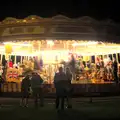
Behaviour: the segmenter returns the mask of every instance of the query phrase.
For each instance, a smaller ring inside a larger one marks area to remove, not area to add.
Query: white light
[[[10,42],[5,42],[3,43],[4,45],[9,44],[13,44]]]
[[[77,42],[72,44],[72,46],[82,46],[91,45],[95,45],[99,43],[94,41],[89,41],[89,42],[77,43]]]
[[[2,43],[5,45],[8,44],[18,46],[32,46],[32,44],[23,44],[17,43],[7,42]]]
[[[49,40],[48,39],[47,44],[53,46],[54,44],[55,43],[51,40]]]

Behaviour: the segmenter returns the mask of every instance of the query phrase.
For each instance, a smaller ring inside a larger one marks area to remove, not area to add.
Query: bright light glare
[[[49,40],[48,39],[47,44],[53,46],[54,44],[55,43],[51,40]]]
[[[91,41],[88,42],[78,43],[77,42],[72,44],[72,46],[82,46],[91,45],[95,45],[99,43],[94,41],[93,42]]]
[[[105,46],[106,49],[107,48],[118,48],[120,46]],[[101,48],[104,47],[104,46],[101,46]]]
[[[3,43],[4,45],[9,44],[13,44],[10,42],[5,42]]]
[[[56,57],[56,55],[59,62],[61,59],[62,59],[66,61],[68,61],[68,55],[69,51],[65,50],[50,50],[48,51],[47,49],[46,51],[42,51],[34,53],[34,55],[42,56],[42,58],[44,61],[44,63],[50,63],[55,62]]]
[[[32,44],[23,44],[17,43],[7,42],[2,43],[5,45],[8,44],[18,46],[32,46]]]

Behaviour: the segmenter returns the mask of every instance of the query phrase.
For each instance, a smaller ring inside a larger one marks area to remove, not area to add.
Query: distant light
[[[28,22],[25,20],[23,20],[23,22]]]
[[[35,18],[32,18],[33,21]]]

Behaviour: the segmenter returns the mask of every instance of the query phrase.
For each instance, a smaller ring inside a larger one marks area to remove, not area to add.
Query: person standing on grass
[[[31,86],[33,93],[35,107],[38,108],[38,99],[40,99],[40,106],[43,107],[44,105],[44,101],[43,92],[42,83],[43,85],[43,80],[39,74],[34,72],[32,74],[31,82]]]
[[[28,102],[30,90],[31,83],[30,85],[30,78],[28,74],[22,81],[21,84],[21,91],[22,97],[21,102],[21,106],[26,107],[28,107]]]
[[[67,79],[66,83],[67,81],[66,86],[66,90],[67,104],[67,108],[72,108],[71,100],[72,88],[72,83],[71,85],[72,78],[72,74],[69,68],[66,68],[66,75]]]
[[[61,102],[61,110],[64,110],[64,100],[66,95],[65,92],[66,83],[65,83],[67,79],[66,75],[63,71],[63,68],[61,67],[60,66],[59,71],[58,73],[55,73],[54,79],[54,83],[56,90],[56,108],[58,112],[59,110],[59,105]]]

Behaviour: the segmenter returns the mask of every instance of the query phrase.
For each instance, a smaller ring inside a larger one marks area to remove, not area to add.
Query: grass
[[[118,100],[118,102],[107,102],[91,103],[93,104],[87,103],[75,103],[72,110],[66,110],[62,113],[57,113],[54,107],[54,105],[50,104],[46,104],[44,108],[35,109],[32,104],[29,108],[22,108],[15,105],[10,107],[4,107],[0,109],[0,120],[27,120],[25,119],[32,120],[39,120],[37,119],[46,120],[58,120],[60,119],[65,120],[70,119],[68,120],[79,119],[103,119],[103,118],[107,119],[120,118],[120,107],[119,109],[120,104]]]

